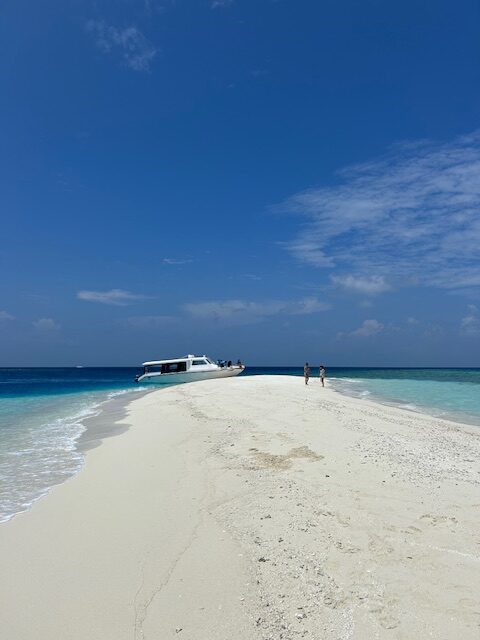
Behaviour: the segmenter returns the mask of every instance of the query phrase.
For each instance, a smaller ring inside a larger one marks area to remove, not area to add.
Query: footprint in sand
[[[346,527],[350,525],[350,517],[348,516],[343,516],[340,514],[336,514],[336,519],[339,524],[344,527]]]
[[[412,525],[409,526],[402,530],[403,533],[407,533],[408,534],[413,535],[417,534],[422,533],[422,530],[419,528]]]
[[[400,620],[398,619],[388,610],[398,602],[395,598],[384,600],[381,598],[374,598],[369,609],[371,613],[377,614],[377,618],[381,626],[386,629],[394,629],[400,625]]]
[[[371,552],[377,555],[387,555],[392,554],[394,550],[392,546],[384,539],[378,536],[374,535],[369,535],[369,542],[368,547]]]
[[[441,515],[423,514],[419,519],[427,524],[431,526],[448,525],[458,525],[458,520],[454,517]]]
[[[337,541],[334,544],[337,549],[343,553],[354,554],[360,552],[361,549],[347,542]]]
[[[379,621],[382,627],[386,629],[393,629],[399,626],[400,622],[397,618],[388,613],[382,613],[379,617]]]
[[[332,511],[326,510],[320,511],[314,511],[315,516],[331,517],[336,519],[337,523],[341,525],[342,527],[346,527],[350,526],[350,517]]]

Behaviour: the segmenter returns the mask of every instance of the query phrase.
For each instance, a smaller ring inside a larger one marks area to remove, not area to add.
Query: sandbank
[[[258,376],[209,381],[158,390],[130,402],[123,412],[103,413],[101,420],[116,421],[117,435],[86,451],[85,465],[79,473],[0,528],[0,628],[2,637],[18,640],[167,640],[172,637],[190,640],[396,639],[478,640],[480,629],[480,491],[480,430],[341,395],[313,380],[306,388],[301,378],[285,376]]]

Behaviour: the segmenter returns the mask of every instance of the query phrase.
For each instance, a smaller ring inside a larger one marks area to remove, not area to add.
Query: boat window
[[[144,372],[147,373],[161,373],[161,365],[150,365],[144,367]]]
[[[186,362],[176,362],[174,363],[169,363],[154,365],[149,365],[144,367],[144,373],[157,373],[159,374],[183,372],[187,370]]]
[[[165,373],[170,373],[185,372],[186,370],[186,362],[179,362],[175,363],[171,363],[163,364],[161,370],[162,374]]]
[[[204,365],[207,364],[206,360],[204,359],[196,359],[192,361],[192,366]]]

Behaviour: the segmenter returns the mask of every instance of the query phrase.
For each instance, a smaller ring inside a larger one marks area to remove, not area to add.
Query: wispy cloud
[[[285,303],[285,312],[291,315],[306,315],[329,310],[332,306],[328,303],[323,302],[314,297],[307,297],[300,300]]]
[[[31,323],[36,330],[49,332],[52,331],[56,331],[60,329],[60,325],[51,318],[41,318]]]
[[[191,315],[199,319],[219,321],[231,324],[247,324],[280,314],[293,315],[306,315],[328,310],[330,305],[321,301],[314,297],[293,301],[271,300],[259,302],[240,300],[233,300],[198,302],[185,304],[184,309]]]
[[[375,319],[368,319],[363,322],[361,326],[354,330],[350,332],[341,332],[337,334],[338,339],[339,338],[351,336],[354,337],[369,337],[377,334],[384,330],[384,325]]]
[[[461,331],[463,334],[472,336],[480,335],[480,314],[478,308],[474,305],[468,305],[468,312],[466,316],[462,318],[461,323]]]
[[[233,4],[234,0],[212,0],[211,4],[210,5],[212,9],[223,8],[227,7]]]
[[[192,260],[191,259],[171,258],[163,258],[163,263],[169,265],[182,265],[187,264],[192,262]]]
[[[384,158],[344,170],[340,174],[340,185],[328,188],[314,188],[297,194],[282,205],[279,209],[306,217],[304,229],[287,247],[299,261],[318,267],[335,269],[334,283],[358,291],[370,288],[370,293],[386,290],[387,285],[414,284],[451,289],[480,287],[479,261],[480,253],[480,130],[445,144],[422,143],[397,146]]]
[[[348,275],[344,276],[331,276],[331,280],[333,284],[346,290],[364,295],[375,295],[389,291],[391,287],[382,276],[356,277],[352,275]]]
[[[145,13],[149,16],[157,14],[161,14],[167,11],[169,5],[175,5],[176,0],[144,0],[143,4]]]
[[[102,292],[98,291],[82,290],[77,293],[77,298],[86,301],[112,305],[123,306],[130,304],[136,301],[142,300],[147,298],[147,296],[132,293],[128,291],[120,289],[113,289],[111,290]]]
[[[1,310],[0,313],[0,321],[4,321],[13,320],[15,319],[15,317],[4,310]]]
[[[129,26],[122,29],[111,25],[106,24],[103,20],[89,20],[86,26],[88,32],[92,35],[95,40],[96,46],[104,53],[109,54],[115,51],[120,52],[126,66],[133,70],[145,72],[150,70],[150,66],[158,50],[143,34],[136,26]]]

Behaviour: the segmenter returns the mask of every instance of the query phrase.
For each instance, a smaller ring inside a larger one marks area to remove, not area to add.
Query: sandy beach
[[[480,429],[344,396],[313,380],[307,388],[300,377],[263,376],[209,381],[159,390],[134,400],[122,411],[102,414],[101,421],[116,421],[116,434],[86,452],[85,465],[78,475],[53,489],[29,511],[0,526],[1,607],[0,636],[14,640],[166,640],[177,637],[186,640],[400,639],[477,640],[480,636]]]

